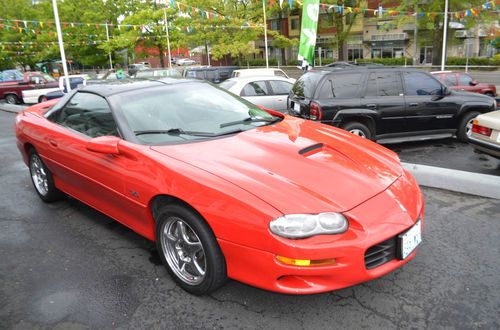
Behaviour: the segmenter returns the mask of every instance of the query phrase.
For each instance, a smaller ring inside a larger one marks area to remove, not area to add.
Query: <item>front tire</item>
[[[369,128],[365,125],[361,123],[357,122],[349,122],[341,127],[343,129],[355,135],[359,136],[363,138],[370,139],[371,141],[373,135]]]
[[[40,96],[39,99],[39,103],[42,103],[48,101],[48,100],[47,96],[43,95],[44,96]]]
[[[41,158],[37,152],[32,148],[29,153],[29,167],[31,179],[36,191],[39,196],[43,201],[48,203],[56,201],[61,199],[65,195],[55,187],[52,175],[48,169],[43,162]]]
[[[471,134],[472,130],[472,120],[480,114],[479,112],[468,112],[470,113],[466,113],[460,122],[456,135],[458,140],[462,142],[467,142],[468,136]]]
[[[222,286],[227,279],[225,259],[212,231],[206,222],[196,213],[188,208],[178,204],[169,204],[161,207],[156,220],[156,245],[162,260],[171,276],[185,291],[197,295],[209,294]]]

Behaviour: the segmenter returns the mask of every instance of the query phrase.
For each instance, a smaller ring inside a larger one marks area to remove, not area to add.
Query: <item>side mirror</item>
[[[107,154],[117,155],[120,153],[118,147],[119,143],[121,139],[119,137],[111,136],[103,136],[97,137],[92,139],[87,142],[86,147],[87,150],[98,153]]]
[[[471,86],[475,86],[478,85],[478,82],[475,80],[473,80],[469,82],[470,87]]]

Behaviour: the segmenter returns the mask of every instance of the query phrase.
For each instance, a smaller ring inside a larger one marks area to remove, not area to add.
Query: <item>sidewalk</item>
[[[0,110],[13,113],[17,113],[27,108],[27,106],[25,105],[15,105],[4,103],[0,103]]]

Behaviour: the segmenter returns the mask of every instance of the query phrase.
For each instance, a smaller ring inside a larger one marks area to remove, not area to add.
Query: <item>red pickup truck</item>
[[[453,90],[464,91],[478,93],[494,97],[497,95],[496,86],[492,84],[483,83],[479,83],[466,73],[451,71],[436,71],[431,73],[443,83]]]
[[[47,74],[40,72],[25,72],[22,81],[2,82],[0,84],[0,99],[5,99],[7,103],[12,104],[22,103],[22,91],[31,89],[52,88],[58,88],[59,84],[53,77]]]

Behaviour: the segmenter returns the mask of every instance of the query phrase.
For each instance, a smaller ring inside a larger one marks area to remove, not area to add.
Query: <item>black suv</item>
[[[297,80],[290,93],[287,105],[289,114],[342,128],[350,132],[367,138],[384,142],[394,142],[416,137],[431,137],[440,138],[455,134],[459,140],[466,141],[468,132],[472,125],[472,119],[479,114],[495,110],[494,100],[489,97],[472,93],[451,91],[428,73],[413,69],[387,68],[365,68],[351,69],[328,71],[314,71],[306,73]]]

